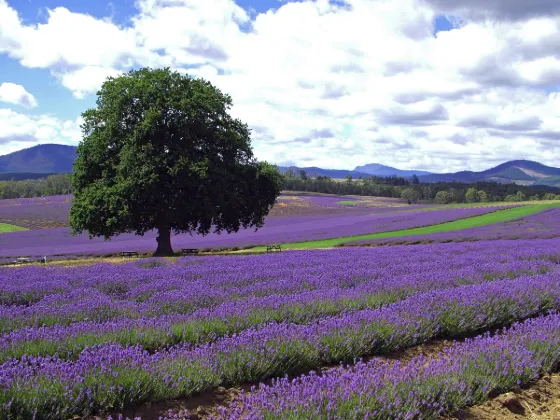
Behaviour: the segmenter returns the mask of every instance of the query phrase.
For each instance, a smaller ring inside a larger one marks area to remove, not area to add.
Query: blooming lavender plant
[[[221,407],[219,415],[210,417],[214,420],[261,419],[280,419],[401,418],[405,419],[436,418],[443,414],[465,406],[482,402],[493,392],[502,392],[535,379],[544,372],[548,372],[560,362],[560,357],[557,350],[560,343],[560,315],[554,314],[515,325],[501,334],[493,336],[485,335],[451,347],[433,360],[421,355],[406,364],[397,362],[392,364],[380,359],[373,359],[367,363],[359,362],[352,366],[343,366],[328,371],[320,375],[314,374],[303,376],[293,380],[286,378],[278,379],[270,385],[261,385],[257,392],[241,395],[229,409]]]
[[[180,345],[151,354],[138,346],[127,347],[111,344],[86,348],[75,361],[64,360],[57,356],[25,357],[9,360],[0,366],[0,414],[25,417],[38,412],[43,419],[53,412],[60,419],[77,415],[87,415],[100,410],[117,409],[149,399],[153,401],[187,396],[220,385],[232,385],[341,361],[348,361],[367,354],[391,351],[423,342],[438,336],[452,337],[506,324],[558,308],[560,300],[560,276],[549,274],[511,280],[505,280],[413,295],[405,300],[377,310],[362,310],[324,319],[310,325],[269,324],[220,339],[210,344],[195,347]]]

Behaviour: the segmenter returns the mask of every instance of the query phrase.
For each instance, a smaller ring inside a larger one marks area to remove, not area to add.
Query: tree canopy
[[[164,69],[143,68],[107,80],[97,94],[97,107],[83,112],[83,139],[78,147],[72,182],[74,193],[70,214],[70,223],[75,233],[87,231],[90,236],[109,237],[130,231],[141,235],[153,229],[158,229],[158,245],[156,255],[172,254],[170,234],[183,232],[207,234],[211,231],[232,233],[243,227],[261,227],[280,192],[281,176],[276,167],[256,160],[252,153],[249,127],[228,114],[233,99],[202,79],[197,79]]]

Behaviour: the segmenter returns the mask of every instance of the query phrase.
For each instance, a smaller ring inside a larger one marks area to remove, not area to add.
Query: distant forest
[[[39,197],[44,196],[69,194],[72,192],[71,185],[71,174],[57,174],[45,176],[43,173],[41,178],[35,179],[15,180],[13,176],[11,180],[0,181],[0,199],[23,198]],[[35,174],[26,174],[30,176]]]
[[[469,184],[454,182],[420,183],[417,177],[410,179],[395,176],[387,177],[372,176],[354,179],[349,175],[345,180],[334,180],[326,176],[309,176],[303,171],[296,173],[289,169],[284,175],[283,190],[314,192],[343,195],[354,195],[402,198],[411,202],[435,202],[440,204],[472,202],[515,201],[553,199],[560,199],[560,188],[545,186],[522,186],[514,184],[503,184],[492,182],[480,182]],[[37,174],[19,174],[33,179],[21,179],[0,180],[0,199],[41,197],[42,196],[68,194],[72,193],[70,174],[57,174],[45,176],[41,174],[42,178],[34,179]]]
[[[348,175],[345,181],[331,179],[325,176],[310,177],[303,171],[296,172],[288,170],[284,175],[283,190],[315,192],[333,194],[389,197],[406,199],[410,202],[435,202],[440,204],[474,202],[516,201],[552,199],[560,199],[560,188],[545,186],[522,186],[514,184],[504,184],[493,182],[478,182],[469,184],[457,182],[422,183],[415,175],[410,179],[395,176],[389,177],[380,177],[374,176],[355,179]]]

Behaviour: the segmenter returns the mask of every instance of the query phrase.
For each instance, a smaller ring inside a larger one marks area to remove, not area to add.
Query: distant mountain
[[[523,160],[513,160],[481,172],[467,171],[452,173],[435,174],[423,171],[407,170],[401,170],[376,163],[359,166],[352,170],[328,169],[313,167],[280,166],[279,170],[283,173],[290,169],[297,171],[304,169],[309,177],[313,177],[318,175],[341,179],[350,174],[353,178],[366,177],[373,175],[385,177],[394,175],[402,177],[411,177],[414,173],[418,176],[421,182],[457,182],[470,183],[484,181],[492,181],[500,183],[514,183],[520,185],[544,185],[560,187],[560,168],[550,167],[533,161]],[[0,156],[0,173],[2,180],[7,176],[20,179],[26,173],[28,178],[36,178],[38,174],[71,173],[76,155],[76,147],[56,144],[44,144],[25,149],[5,155]],[[21,174],[21,176],[12,176],[12,174]]]
[[[419,177],[421,182],[459,182],[470,183],[484,181],[492,181],[500,183],[514,183],[520,185],[539,185],[560,186],[560,168],[550,167],[533,161],[523,160],[514,160],[499,165],[495,167],[481,172],[467,171],[463,171],[455,173],[433,174]]]
[[[419,176],[432,174],[430,172],[417,170],[402,170],[380,164],[376,163],[372,163],[361,166],[358,166],[353,170],[371,175],[383,177],[388,177],[394,175],[400,177],[411,177],[415,175]]]
[[[76,147],[57,144],[44,144],[25,149],[20,150],[6,155],[0,156],[0,173],[39,173],[43,174],[58,173],[71,173],[73,169],[73,163],[76,157]]]
[[[348,175],[350,175],[354,178],[361,176],[362,178],[366,177],[371,176],[370,174],[363,172],[348,170],[329,169],[325,169],[317,167],[304,167],[288,166],[290,167],[282,166],[278,166],[281,173],[285,173],[286,171],[290,169],[296,172],[296,173],[301,170],[305,170],[306,174],[310,177],[323,176],[327,176],[331,178],[340,179],[344,178]]]

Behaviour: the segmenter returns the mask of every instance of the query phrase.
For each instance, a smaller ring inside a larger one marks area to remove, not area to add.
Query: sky
[[[528,159],[560,167],[560,0],[551,0],[153,0],[0,0],[0,155],[44,143],[79,144],[81,112],[95,106],[96,92],[106,78],[140,67],[164,67],[207,80],[234,99],[231,114],[247,123],[252,130],[252,145],[257,158],[277,164],[347,169],[374,162],[402,168],[438,172],[485,169],[511,159]]]

